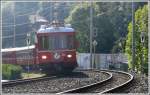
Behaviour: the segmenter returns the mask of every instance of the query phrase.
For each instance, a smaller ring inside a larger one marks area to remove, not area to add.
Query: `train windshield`
[[[73,49],[74,47],[74,36],[70,35],[59,35],[55,36],[41,36],[39,40],[39,44],[41,48],[41,50],[51,50],[66,49]]]

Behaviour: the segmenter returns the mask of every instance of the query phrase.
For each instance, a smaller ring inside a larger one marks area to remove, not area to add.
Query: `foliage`
[[[148,64],[148,6],[146,5],[141,8],[141,6],[135,13],[135,28],[134,26],[135,31],[134,29],[135,35],[134,34],[135,42],[135,50],[136,48],[135,57],[135,61],[134,65],[136,70],[139,71],[141,71],[141,69],[143,66],[146,70],[146,67],[147,69],[146,64]],[[131,66],[132,62],[131,64],[132,60],[132,50],[131,52],[132,48],[132,23],[129,23],[128,28],[128,33],[126,43],[126,47],[125,51],[128,56],[129,62],[129,68],[131,68],[132,64]],[[144,32],[145,34],[145,38],[144,47],[141,42],[141,38],[140,36],[141,32]],[[144,57],[143,63],[142,60]],[[142,55],[143,57],[142,59]]]
[[[120,39],[125,37],[127,33],[127,28],[128,24],[131,19],[131,3],[122,3],[102,2],[98,2],[93,4],[93,26],[98,30],[97,32],[98,36],[93,39],[96,39],[98,43],[96,50],[97,53],[110,53],[111,51],[116,52],[118,52],[118,44],[116,44]],[[66,20],[65,21],[72,24],[73,28],[75,28],[77,32],[77,39],[79,40],[80,44],[79,52],[89,52],[90,48],[90,44],[89,40],[90,36],[90,8],[91,6],[87,3],[83,3],[83,5],[81,6],[76,6],[71,10],[70,14]],[[114,50],[111,49],[115,48],[114,49]],[[124,51],[123,49],[122,51]],[[123,42],[124,44],[124,41]],[[124,49],[124,46],[123,47]]]
[[[68,2],[69,3],[62,2],[58,3],[50,2],[40,2],[39,5],[39,11],[38,9],[37,14],[39,14],[41,16],[45,17],[48,21],[52,22],[54,19],[58,19],[60,22],[64,22],[64,18],[67,18],[65,17],[69,15],[68,14],[70,10],[69,4],[70,5],[72,4]],[[57,12],[58,13],[56,17],[54,12]]]
[[[88,13],[90,8],[89,6],[85,4],[83,7],[78,6],[74,6],[76,7],[71,11],[70,15],[66,20],[67,23],[71,23],[74,29],[75,27],[77,34],[76,38],[78,39],[80,43],[80,47],[83,47],[78,49],[80,50],[78,51],[83,52],[88,52],[89,50],[90,45],[89,44],[89,34],[90,36],[89,29],[89,17]]]
[[[17,65],[7,64],[2,64],[2,79],[7,80],[12,80],[21,78],[22,67],[21,69],[21,67]]]

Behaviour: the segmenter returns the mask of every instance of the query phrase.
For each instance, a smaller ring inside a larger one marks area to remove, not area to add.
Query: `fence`
[[[94,56],[94,53],[92,57],[93,59],[93,64],[94,62],[94,58],[95,60],[95,67],[99,69],[109,69],[111,65],[115,67],[113,68],[121,68],[121,66],[127,65],[128,61],[127,57],[123,54],[95,54]],[[90,53],[78,53],[77,56],[77,61],[79,65],[79,68],[86,69],[92,68],[90,66]]]

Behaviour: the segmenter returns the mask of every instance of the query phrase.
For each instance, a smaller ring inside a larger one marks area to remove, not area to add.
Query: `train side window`
[[[73,36],[68,35],[70,36],[66,37],[69,39],[66,40],[68,40],[67,44],[68,42],[68,47],[69,49],[73,49],[74,47],[74,43],[73,39],[74,41]]]
[[[50,47],[48,45],[49,41],[47,36],[42,36],[40,39],[40,46],[42,50],[46,50]]]
[[[54,49],[54,37],[50,36],[49,39],[49,44],[48,42],[49,48],[47,49],[51,50]]]
[[[46,51],[49,47],[49,41],[47,36],[43,37],[45,38],[44,43],[44,49],[46,49]]]
[[[60,38],[60,46],[62,49],[66,49],[67,47],[67,39],[65,35],[62,35]]]

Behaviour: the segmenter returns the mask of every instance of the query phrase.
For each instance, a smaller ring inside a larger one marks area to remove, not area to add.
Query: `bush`
[[[7,80],[12,80],[16,79],[21,78],[22,69],[21,66],[9,64],[2,64],[2,79]]]

